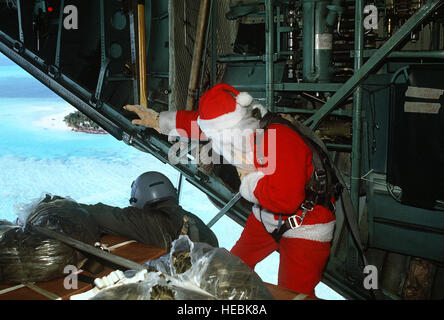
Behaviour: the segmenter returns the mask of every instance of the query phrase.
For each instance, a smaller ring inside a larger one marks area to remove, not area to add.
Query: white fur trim
[[[283,237],[292,238],[297,238],[315,241],[324,242],[330,242],[333,238],[335,224],[334,220],[327,223],[323,223],[310,225],[305,225],[303,224],[299,227],[295,229],[291,229],[287,231],[283,234]],[[262,217],[262,221],[265,227],[268,232],[273,232],[277,227],[279,221],[274,218],[274,214],[267,210],[262,207],[262,216],[261,214],[261,208],[257,205],[253,205],[253,213],[256,219],[260,221]]]
[[[247,110],[240,105],[236,103],[236,109],[232,112],[224,114],[216,118],[207,120],[198,118],[197,120],[198,124],[201,129],[205,134],[208,129],[213,130],[218,130],[230,128],[235,126],[243,117],[246,113]],[[206,136],[211,138],[208,135]]]
[[[248,106],[252,103],[253,99],[253,97],[249,94],[246,92],[241,92],[237,95],[236,100],[237,104],[238,104],[243,107]]]
[[[160,112],[159,117],[159,127],[161,131],[162,134],[169,135],[174,135],[174,136],[178,135],[176,131],[176,118],[177,112],[175,111],[163,111],[165,112]]]
[[[254,195],[254,191],[256,188],[258,181],[266,175],[262,172],[258,171],[254,171],[244,176],[241,182],[240,188],[239,190],[241,195],[247,200],[253,203],[258,204],[259,204],[259,202]]]

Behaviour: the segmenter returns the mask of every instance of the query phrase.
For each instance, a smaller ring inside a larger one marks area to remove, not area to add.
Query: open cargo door
[[[171,48],[169,44],[173,37],[168,31],[173,23],[169,18],[170,14],[183,16],[183,6],[179,8],[176,1],[147,1],[143,4],[136,1],[101,0],[93,1],[34,1],[0,0],[0,51],[19,66],[95,122],[118,140],[145,152],[150,153],[163,162],[168,162],[168,151],[173,144],[153,130],[135,126],[130,123],[135,115],[122,109],[125,104],[144,104],[144,98],[151,107],[160,111],[169,110],[169,100],[178,99],[178,94],[171,95],[169,77],[170,71]],[[215,175],[208,175],[200,171],[196,163],[189,161],[175,165],[188,181],[204,192],[217,204],[225,204],[237,193]],[[184,43],[183,31],[175,36],[183,43],[184,49],[192,52],[198,4],[189,10],[188,40]],[[248,203],[240,201],[227,214],[240,224],[244,224],[250,211]],[[184,58],[173,63],[179,73],[187,65],[189,70],[189,59]],[[176,90],[183,90],[186,96],[187,85]],[[188,80],[179,79],[182,84]]]
[[[189,89],[190,75],[194,74],[200,82],[195,88],[204,89],[221,80],[245,79],[259,91],[264,89],[264,62],[251,61],[249,68],[231,68],[225,63],[214,63],[214,59],[202,59],[202,70],[192,69],[195,45],[198,33],[204,39],[203,58],[216,51],[218,56],[231,54],[234,46],[238,28],[237,21],[225,18],[231,4],[241,2],[225,0],[210,1],[214,7],[208,11],[217,25],[209,30],[198,29],[198,20],[202,1],[171,0],[167,1],[105,0],[0,0],[0,52],[91,119],[118,140],[149,154],[168,164],[168,155],[173,142],[153,130],[132,125],[133,114],[121,108],[127,104],[148,105],[158,111],[185,109],[189,95],[196,101],[200,92]],[[351,241],[349,228],[338,205],[336,230],[330,258],[324,273],[324,282],[345,297],[353,299],[370,299],[374,297],[373,292],[364,288],[363,281],[366,275],[359,262],[359,253]],[[402,256],[379,244],[386,236],[373,237],[373,223],[378,210],[369,205],[364,207],[362,222],[368,219],[371,223],[363,228],[364,233],[370,231],[370,244],[375,247],[367,251],[368,261],[379,269],[380,288],[386,291],[376,297],[388,298],[404,284],[400,269],[413,274],[421,263],[406,255],[412,254],[408,243],[399,243],[406,250]],[[185,161],[173,165],[191,183],[207,195],[213,203],[222,208],[236,196],[239,180],[232,178],[233,168],[216,167],[210,174],[194,161]],[[244,225],[251,209],[251,204],[241,199],[226,214],[239,224]],[[441,288],[443,271],[441,266],[435,277],[435,288]],[[241,67],[249,63],[247,57],[236,57]],[[280,81],[279,76],[283,71],[276,67],[275,84]],[[260,6],[254,5],[254,13],[264,9]],[[434,297],[442,297],[442,290],[438,290]],[[382,106],[387,101],[386,97],[380,96]],[[387,124],[388,114],[380,121]],[[441,244],[428,243],[427,248]],[[337,83],[332,87],[339,88],[341,84]],[[393,211],[402,212],[397,206]],[[442,235],[442,227],[437,230]],[[244,14],[251,13],[249,8]],[[381,86],[388,86],[385,81]]]

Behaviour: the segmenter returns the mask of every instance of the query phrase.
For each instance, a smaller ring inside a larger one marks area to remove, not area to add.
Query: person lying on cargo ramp
[[[101,233],[106,234],[118,235],[169,251],[173,241],[177,239],[181,234],[186,235],[194,242],[204,242],[214,247],[218,247],[218,241],[211,229],[204,224],[202,220],[193,214],[183,209],[178,203],[178,194],[170,180],[164,175],[158,172],[150,171],[142,174],[131,184],[131,196],[129,200],[131,206],[123,208],[109,206],[102,203],[91,205],[81,204],[81,206],[89,212],[99,227]]]
[[[169,111],[160,113],[137,105],[126,105],[123,109],[136,113],[140,119],[132,120],[133,124],[154,128],[162,134],[177,135],[193,139],[211,140],[213,152],[222,155],[224,159],[237,168],[241,177],[240,194],[254,205],[240,238],[230,252],[238,256],[252,268],[275,250],[279,250],[280,258],[278,285],[313,296],[315,286],[320,282],[325,265],[330,252],[330,243],[333,237],[335,221],[332,191],[324,192],[322,202],[317,196],[316,201],[309,197],[313,196],[312,187],[319,187],[319,181],[324,182],[322,170],[315,169],[315,162],[319,157],[313,152],[306,139],[287,124],[270,121],[264,126],[262,120],[271,115],[264,107],[254,102],[252,97],[246,92],[239,92],[230,85],[221,83],[215,86],[203,94],[199,103],[199,111]],[[253,114],[254,109],[260,110],[262,119],[257,119]]]

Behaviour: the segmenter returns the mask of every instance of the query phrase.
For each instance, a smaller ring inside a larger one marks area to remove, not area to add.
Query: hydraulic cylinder
[[[334,70],[332,61],[333,35],[334,26],[337,20],[336,14],[338,1],[316,0],[304,0],[302,4],[303,14],[303,78],[305,82],[331,82]]]

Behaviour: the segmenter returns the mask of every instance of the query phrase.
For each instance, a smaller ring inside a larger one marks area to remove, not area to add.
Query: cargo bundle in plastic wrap
[[[131,270],[124,273],[120,279],[114,274],[96,283],[96,288],[87,293],[72,297],[72,299],[120,300],[154,300],[158,299],[167,300],[267,300],[274,299],[260,278],[248,265],[237,257],[231,254],[225,249],[212,247],[204,243],[192,243],[187,236],[182,236],[174,242],[170,253],[150,262],[146,263],[147,270],[137,272]]]
[[[0,284],[10,284],[28,282],[36,282],[45,281],[61,276],[66,265],[76,265],[77,261],[75,250],[56,240],[48,239],[45,237],[27,232],[21,227],[10,224],[1,226],[5,232],[0,235]]]
[[[38,226],[46,228],[69,236],[80,241],[93,245],[96,242],[100,240],[100,236],[99,229],[95,221],[87,210],[86,210],[79,204],[73,200],[56,196],[52,196],[46,195],[44,199],[39,202],[35,207],[33,207],[26,219],[25,225],[25,229],[32,230],[32,226]]]
[[[39,199],[27,205],[18,206],[16,210],[18,217],[16,225],[6,222],[0,223],[0,283],[6,284],[47,281],[63,276],[65,267],[71,265],[80,266],[84,258],[79,252],[57,240],[51,239],[33,232],[32,225],[38,225],[65,234],[78,240],[92,244],[99,240],[98,229],[86,210],[82,209],[75,201],[58,197],[46,195],[43,199]]]

